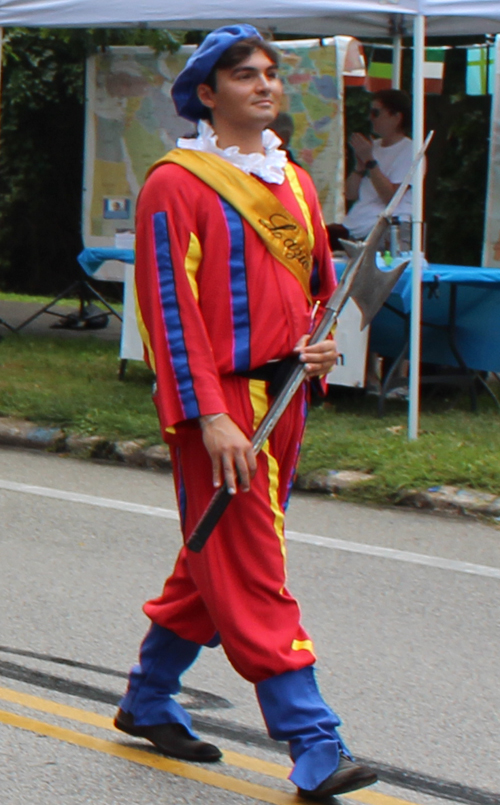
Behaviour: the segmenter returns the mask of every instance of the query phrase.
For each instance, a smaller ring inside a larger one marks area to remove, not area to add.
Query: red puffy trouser
[[[301,625],[299,604],[286,588],[286,551],[284,533],[284,514],[293,478],[305,421],[305,392],[302,387],[296,394],[258,456],[258,469],[248,493],[237,493],[201,552],[194,553],[183,547],[179,553],[173,573],[167,580],[161,597],[145,603],[144,612],[156,623],[183,638],[202,645],[209,643],[217,633],[230,662],[239,674],[253,683],[314,664],[315,659],[311,640]],[[203,443],[200,428],[184,428],[178,445],[172,448],[174,475],[184,537],[189,536],[205,510],[214,492],[211,462]],[[221,378],[230,415],[246,435],[250,437],[270,405],[265,381],[230,376]]]

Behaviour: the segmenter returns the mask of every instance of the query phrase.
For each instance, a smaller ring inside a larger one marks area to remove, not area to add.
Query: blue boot
[[[153,623],[140,648],[140,661],[130,672],[128,689],[120,704],[114,723],[116,728],[130,735],[145,738],[153,743],[159,751],[170,757],[201,762],[213,762],[222,758],[222,752],[215,745],[199,740],[192,730],[190,716],[172,696],[180,692],[180,677],[195,660],[201,648],[198,644],[183,639],[167,629]]]
[[[202,647],[198,644],[181,638],[171,631],[153,623],[142,643],[140,650],[139,664],[133,666],[130,672],[127,692],[119,704],[120,710],[132,716],[135,726],[148,726],[169,723],[181,723],[194,738],[195,736],[191,729],[191,718],[181,705],[171,697],[180,691],[180,677],[194,662]]]
[[[314,791],[338,768],[341,755],[350,757],[336,729],[341,723],[340,719],[325,703],[317,687],[313,666],[309,666],[299,670],[286,672],[258,683],[256,689],[258,699],[270,737],[276,740],[289,742],[291,757],[295,764],[289,779],[302,791]]]

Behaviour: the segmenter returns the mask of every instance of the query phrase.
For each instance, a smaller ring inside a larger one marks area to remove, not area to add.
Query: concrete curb
[[[338,494],[345,490],[376,479],[375,476],[356,471],[341,471],[329,470],[327,471],[312,471],[308,473],[298,475],[295,482],[295,488],[301,490],[306,491],[327,492],[331,494]]]
[[[112,442],[102,437],[65,433],[62,429],[41,427],[27,421],[9,417],[0,417],[0,445],[43,450],[63,454],[69,454],[78,458],[110,461],[129,466],[164,471],[171,470],[170,452],[166,445],[160,444],[146,447],[144,440],[122,441]],[[423,490],[408,490],[401,493],[397,505],[411,507],[422,510],[445,512],[457,515],[478,515],[500,519],[500,496],[467,489],[442,485]],[[321,470],[297,475],[294,486],[296,490],[340,495],[346,490],[376,480],[376,476],[354,471]]]
[[[169,470],[171,466],[169,448],[165,445],[157,445],[146,447],[143,440],[113,442],[99,436],[86,436],[78,434],[68,434],[60,429],[39,427],[28,421],[7,417],[0,417],[0,445],[46,450],[46,451],[72,455],[78,458],[107,460],[132,466],[160,470]]]
[[[500,520],[500,497],[493,494],[480,492],[475,490],[444,485],[442,486],[432,487],[424,491],[411,490],[403,493],[398,505],[408,505],[419,509],[436,510],[458,514],[472,514],[495,518]]]

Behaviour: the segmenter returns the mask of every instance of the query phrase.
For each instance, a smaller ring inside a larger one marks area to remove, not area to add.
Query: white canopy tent
[[[0,0],[0,26],[94,27],[103,26],[142,26],[178,28],[210,28],[240,20],[245,20],[263,28],[268,27],[280,32],[316,35],[345,34],[356,36],[373,36],[390,35],[401,28],[410,35],[412,29],[412,18],[420,15],[428,18],[428,35],[442,35],[499,32],[500,3],[495,0],[275,0],[271,7],[267,0],[254,0],[249,4],[236,0],[187,0],[182,4],[168,0],[109,0],[105,3],[100,0]]]
[[[413,84],[414,106],[413,138],[415,153],[420,150],[424,137],[424,77],[423,73],[426,35],[468,35],[500,32],[500,0],[277,0],[270,6],[267,0],[253,0],[248,5],[241,0],[185,0],[181,5],[175,0],[88,0],[0,0],[0,28],[13,26],[36,27],[163,27],[171,29],[207,29],[243,20],[270,32],[322,36],[340,35],[387,37],[414,35],[414,67]],[[414,440],[418,436],[421,298],[420,291],[423,203],[423,172],[421,167],[414,179],[413,208],[413,268],[410,361],[409,437]]]

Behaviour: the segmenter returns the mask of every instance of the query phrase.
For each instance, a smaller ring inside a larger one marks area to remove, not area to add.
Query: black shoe
[[[298,788],[298,793],[302,798],[317,801],[328,800],[328,797],[347,793],[351,791],[371,785],[377,781],[377,775],[375,771],[368,767],[357,763],[351,760],[346,756],[341,753],[339,764],[336,770],[316,788],[311,791]]]
[[[132,715],[119,709],[114,721],[116,728],[130,735],[145,738],[153,743],[156,748],[164,755],[178,759],[202,762],[214,762],[221,759],[222,753],[216,746],[193,738],[182,724],[176,723],[168,723],[150,726],[136,726]]]

